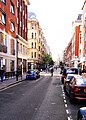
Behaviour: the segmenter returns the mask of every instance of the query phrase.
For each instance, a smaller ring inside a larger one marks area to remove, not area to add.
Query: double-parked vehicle
[[[73,75],[67,82],[66,80],[65,87],[65,91],[66,95],[68,95],[70,99],[71,102],[74,102],[76,100],[86,100],[86,78],[82,77],[84,76],[78,75]]]
[[[64,84],[65,81],[69,73],[70,74],[78,74],[78,69],[76,68],[71,67],[67,67],[63,69],[61,79],[62,84]]]
[[[36,80],[38,78],[40,78],[40,71],[36,69],[29,69],[26,74],[26,80],[31,80],[29,79],[33,80],[31,79]]]

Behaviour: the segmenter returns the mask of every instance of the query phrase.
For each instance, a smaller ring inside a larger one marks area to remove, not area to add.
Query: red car
[[[79,75],[74,75],[76,76],[73,76],[71,80],[67,82],[66,83],[66,92],[68,96],[69,94],[70,102],[74,102],[74,100],[86,100],[86,78],[83,77]]]

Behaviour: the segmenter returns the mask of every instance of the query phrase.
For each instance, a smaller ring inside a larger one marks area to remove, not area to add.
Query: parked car
[[[64,80],[63,89],[64,87],[65,94],[66,92],[66,84],[68,84],[73,77],[74,76],[76,75],[74,74],[67,74],[67,76]]]
[[[64,79],[66,79],[67,75],[70,74],[78,74],[78,69],[76,68],[70,67],[72,68],[67,67],[66,69],[65,67],[62,73],[61,80],[62,84],[64,84]]]
[[[27,71],[26,76],[26,80],[29,79],[36,79],[40,77],[40,73],[39,70],[31,70],[31,69]]]
[[[83,107],[79,108],[77,115],[77,120],[86,120],[86,107]]]
[[[70,102],[74,102],[74,100],[86,100],[86,78],[83,78],[83,77],[79,75],[76,75],[72,77],[70,81],[66,83],[65,88],[66,86],[66,91],[65,89],[66,93],[67,95],[68,93],[70,100]]]

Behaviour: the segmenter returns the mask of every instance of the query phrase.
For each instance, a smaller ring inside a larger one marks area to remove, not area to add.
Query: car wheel
[[[65,91],[65,95],[68,96],[70,95],[68,94],[66,88]]]
[[[64,80],[63,76],[61,80],[62,84],[64,84]]]
[[[70,99],[70,103],[73,104],[77,101],[72,97],[70,96],[69,95]]]
[[[77,120],[82,120],[82,114],[81,116],[80,111],[79,109],[77,116]]]

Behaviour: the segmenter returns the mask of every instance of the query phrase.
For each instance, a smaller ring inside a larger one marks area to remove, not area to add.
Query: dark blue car
[[[78,120],[86,120],[86,107],[81,107],[78,112],[77,119]]]
[[[28,70],[26,76],[26,80],[35,79],[39,78],[40,76],[40,72],[37,70]]]

